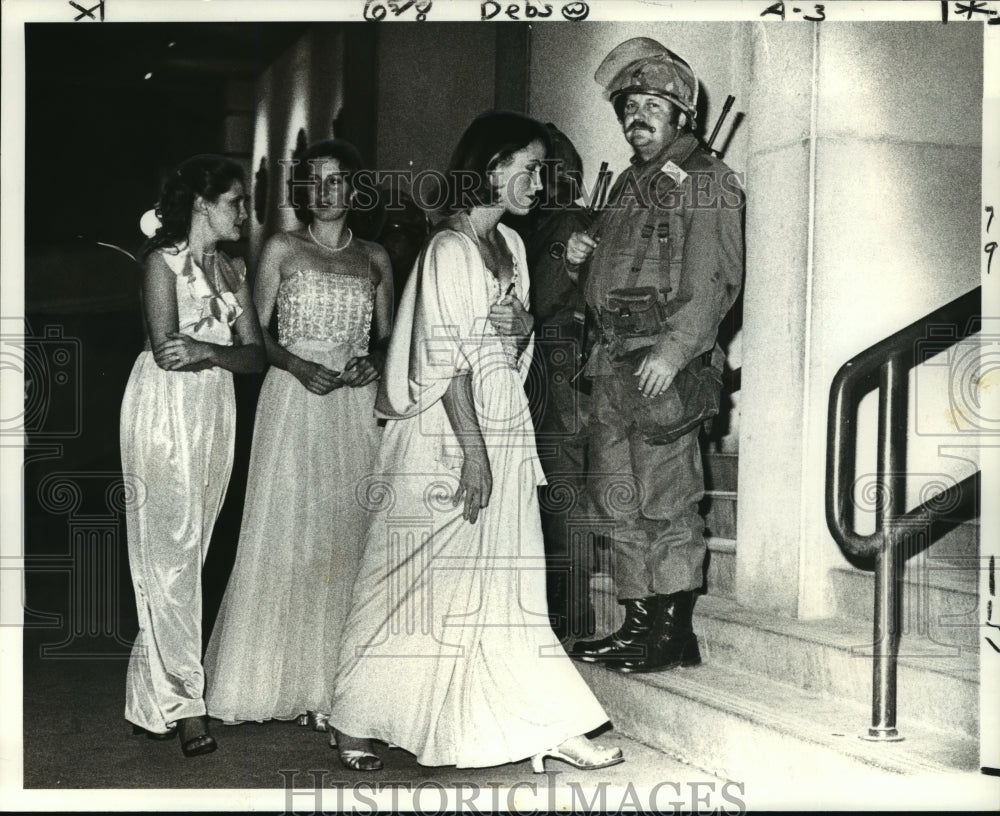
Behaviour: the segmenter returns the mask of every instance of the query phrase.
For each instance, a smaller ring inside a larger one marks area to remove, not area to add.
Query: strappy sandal
[[[532,770],[536,773],[545,773],[544,762],[546,757],[556,759],[566,763],[577,769],[586,770],[605,768],[624,762],[624,757],[620,748],[610,748],[595,744],[583,737],[575,737],[565,741],[557,747],[539,753],[532,757]]]
[[[179,719],[177,728],[181,731],[182,736],[181,749],[184,756],[188,758],[214,752],[218,747],[217,742],[208,732],[208,725],[207,718],[203,716]],[[201,727],[201,732],[184,740],[185,724],[197,722]]]
[[[339,758],[342,765],[349,770],[360,771],[377,771],[383,769],[383,761],[376,755],[368,751],[352,749],[343,749],[339,751]]]
[[[349,770],[360,771],[377,771],[383,769],[383,763],[380,757],[368,750],[339,748],[339,758],[342,765]],[[329,744],[331,748],[338,748],[336,728],[327,720],[326,729],[329,734]]]
[[[296,721],[299,726],[308,727],[317,732],[323,733],[327,731],[328,715],[311,710],[303,714],[298,716]]]

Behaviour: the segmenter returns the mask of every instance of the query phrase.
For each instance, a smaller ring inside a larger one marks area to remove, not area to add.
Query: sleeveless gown
[[[293,719],[309,710],[328,714],[341,634],[359,562],[363,512],[355,496],[356,485],[369,474],[380,431],[373,414],[376,383],[359,388],[342,387],[322,396],[309,392],[291,373],[273,366],[268,371],[258,401],[244,513],[236,559],[204,660],[209,684],[206,699],[209,714],[227,723]],[[296,355],[339,371],[351,357],[367,354],[375,290],[369,277],[302,268],[280,282],[277,304],[280,344]]]
[[[134,364],[123,398],[120,421],[121,456],[126,492],[126,519],[130,569],[136,597],[139,632],[132,649],[126,681],[125,719],[150,731],[164,734],[178,719],[204,715],[204,674],[201,659],[201,570],[231,474],[235,426],[235,400],[231,373],[217,366],[196,372],[169,372],[158,367],[147,343]],[[232,324],[242,312],[233,293],[212,287],[186,247],[178,250],[157,250],[175,275],[179,331],[199,340],[222,345],[232,345]],[[217,257],[242,281],[246,270],[241,259],[230,260],[220,252]]]

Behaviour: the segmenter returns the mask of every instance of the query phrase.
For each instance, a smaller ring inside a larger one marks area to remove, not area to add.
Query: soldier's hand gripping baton
[[[576,363],[577,370],[571,380],[575,388],[586,394],[590,394],[590,379],[582,376],[591,349],[596,340],[593,319],[590,309],[585,307],[583,311],[574,311],[574,320],[578,325],[579,341]],[[608,161],[603,161],[600,166],[594,192],[589,205],[583,212],[581,219],[586,232],[599,241],[599,236],[591,232],[595,219],[604,206],[610,185],[611,175]]]

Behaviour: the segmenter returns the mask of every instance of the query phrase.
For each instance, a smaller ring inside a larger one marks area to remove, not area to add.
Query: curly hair
[[[215,154],[199,154],[183,161],[171,172],[165,183],[155,211],[161,225],[140,249],[140,260],[145,260],[154,250],[186,241],[191,227],[192,213],[196,197],[200,197],[213,203],[237,181],[245,184],[244,172],[240,165],[230,159]]]

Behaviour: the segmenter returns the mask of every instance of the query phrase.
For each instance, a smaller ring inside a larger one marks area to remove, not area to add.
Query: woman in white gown
[[[235,403],[231,372],[261,371],[264,362],[263,343],[241,260],[227,258],[216,246],[217,242],[237,240],[246,215],[242,169],[233,162],[220,156],[196,156],[181,164],[168,178],[157,211],[161,226],[144,247],[143,303],[147,341],[133,368],[121,407],[121,446],[123,473],[130,496],[126,511],[130,566],[140,626],[128,666],[125,718],[152,738],[169,738],[180,732],[182,750],[187,757],[210,752],[218,746],[208,732],[201,653],[201,570],[231,474],[235,428]]]
[[[464,134],[450,163],[454,214],[433,234],[406,285],[377,401],[377,412],[388,420],[368,496],[371,515],[341,653],[330,719],[344,765],[359,770],[378,770],[382,761],[371,751],[373,738],[410,750],[422,765],[491,766],[534,757],[537,772],[547,754],[586,769],[622,762],[621,750],[598,747],[581,735],[607,723],[607,717],[554,636],[547,619],[544,556],[536,490],[543,480],[523,383],[531,357],[528,279],[522,242],[514,231],[498,223],[503,214],[525,215],[539,186],[538,173],[549,140],[545,126],[520,114],[496,111],[478,116]]]
[[[310,145],[297,168],[296,203],[304,228],[271,236],[262,253],[255,288],[255,304],[265,327],[277,306],[278,340],[264,333],[270,367],[259,397],[243,519],[236,559],[205,656],[208,713],[227,722],[301,719],[324,731],[343,626],[358,566],[365,513],[355,496],[356,485],[370,474],[380,431],[372,411],[385,351],[377,350],[390,333],[393,297],[391,265],[385,249],[355,237],[346,223],[354,193],[353,177],[361,168],[361,156],[348,141],[329,140]],[[302,175],[316,172],[315,190]]]

